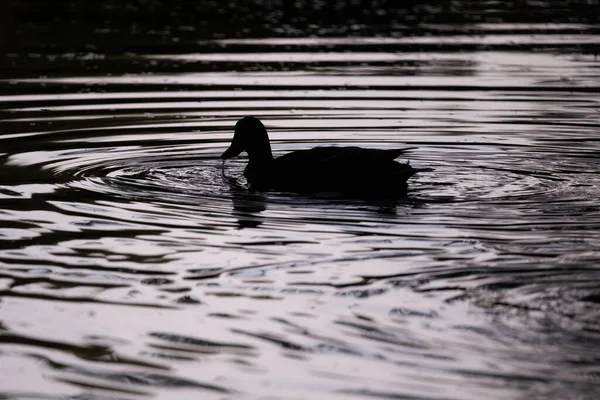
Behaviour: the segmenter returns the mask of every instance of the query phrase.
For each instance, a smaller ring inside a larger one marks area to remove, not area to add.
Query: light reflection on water
[[[0,248],[0,398],[112,397],[205,398],[380,398],[509,399],[525,397],[592,398],[600,391],[599,223],[598,62],[591,54],[521,51],[521,45],[593,43],[598,35],[497,36],[492,32],[484,38],[470,36],[340,39],[278,39],[209,41],[203,45],[225,48],[220,52],[132,56],[172,64],[173,71],[117,76],[77,74],[6,80],[0,84],[13,89],[1,97]],[[411,165],[436,168],[413,179],[407,199],[377,202],[248,192],[241,176],[245,158],[221,163],[219,156],[230,141],[235,120],[244,115],[261,116],[270,132],[276,155],[325,143],[379,147],[418,146],[410,155]],[[449,53],[444,47],[408,54],[402,46],[433,43],[515,46]],[[398,46],[385,51],[345,53],[353,45]],[[315,53],[280,52],[287,45],[316,47]],[[193,63],[199,71],[175,73],[177,64]],[[243,46],[245,50],[227,53],[227,46]]]

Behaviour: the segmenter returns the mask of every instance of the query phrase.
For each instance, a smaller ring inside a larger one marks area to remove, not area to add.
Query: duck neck
[[[254,142],[252,146],[248,146],[246,150],[250,161],[251,162],[257,165],[264,165],[269,164],[274,161],[268,136],[265,131],[263,138],[262,136],[258,141]]]
[[[249,161],[253,163],[258,165],[269,164],[274,161],[274,158],[269,144],[266,145],[268,146],[264,146],[259,149],[248,150]]]

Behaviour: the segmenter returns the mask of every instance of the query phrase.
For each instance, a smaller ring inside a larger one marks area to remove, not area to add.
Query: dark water
[[[5,4],[0,85],[0,399],[354,399],[596,399],[600,394],[600,69],[597,2],[482,3],[436,2],[399,6],[383,1],[370,3],[262,2],[252,4],[204,2],[174,5],[152,2],[135,4],[59,2],[57,6],[10,2]],[[219,156],[229,143],[235,122],[244,115],[260,116],[269,130],[276,155],[321,144],[347,144],[378,148],[413,146],[411,166],[436,168],[411,180],[407,199],[374,202],[247,192],[242,174],[246,158],[228,161],[223,172]]]

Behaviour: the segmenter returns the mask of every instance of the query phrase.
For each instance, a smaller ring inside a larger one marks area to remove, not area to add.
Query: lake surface
[[[536,20],[527,20],[536,7],[520,10],[480,5],[481,22],[464,15],[467,4],[453,14],[439,2],[428,3],[432,10],[387,8],[377,1],[371,14],[350,9],[354,25],[336,19],[328,25],[307,23],[319,13],[317,2],[307,11],[282,8],[281,2],[263,2],[269,23],[235,28],[213,3],[214,18],[191,24],[187,8],[142,10],[145,23],[130,23],[137,9],[120,6],[90,9],[78,20],[84,6],[69,2],[54,10],[14,3],[8,18],[19,40],[4,35],[0,85],[0,399],[596,399],[600,394],[600,60],[600,26],[588,18],[597,8],[563,7],[563,2],[550,2]],[[275,156],[324,144],[378,148],[419,147],[400,161],[435,169],[411,178],[406,199],[370,201],[247,191],[242,173],[248,158],[242,156],[222,164],[219,156],[230,143],[236,121],[247,114],[261,118],[269,131]],[[156,28],[149,14],[171,21]],[[411,15],[422,23],[401,25]],[[229,16],[239,23],[244,10]],[[231,13],[233,1],[221,9]]]

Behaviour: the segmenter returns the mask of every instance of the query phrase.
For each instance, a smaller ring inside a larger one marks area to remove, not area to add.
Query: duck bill
[[[244,149],[240,146],[233,143],[232,143],[230,147],[221,155],[221,159],[225,160],[234,157],[238,156],[243,150]]]

